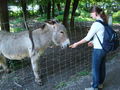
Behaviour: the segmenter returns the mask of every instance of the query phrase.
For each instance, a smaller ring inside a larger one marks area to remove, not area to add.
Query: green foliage
[[[76,17],[75,20],[76,21],[78,22],[83,21],[94,21],[92,20],[94,19],[90,18],[79,16],[80,17]]]
[[[75,16],[79,16],[80,15],[80,11],[77,9],[76,8]]]
[[[120,9],[118,12],[114,13],[113,14],[113,19],[114,23],[120,23]]]
[[[10,24],[11,28],[10,26],[10,32],[17,32],[25,30],[21,25],[22,22],[23,24],[23,19],[19,17],[20,18],[16,18],[16,19],[11,21]]]
[[[59,15],[54,18],[60,21],[64,20],[63,19],[63,15]]]
[[[39,5],[42,5],[46,6],[49,2],[51,0],[39,0],[37,1],[41,4]]]
[[[76,10],[77,14],[75,18],[75,21],[79,21],[77,22],[82,21],[93,21],[92,17],[91,19],[90,17],[90,13],[84,10],[77,10],[77,12]]]
[[[19,18],[15,18],[17,19],[11,21],[10,24],[18,24],[24,21],[23,20],[20,16]]]
[[[85,17],[89,17],[91,15],[89,13],[83,10],[82,10],[80,14],[80,16]]]
[[[115,8],[111,6],[115,6],[117,4],[113,5],[112,2],[113,4],[113,0],[109,0],[97,2],[99,0],[81,0],[76,11],[75,16],[75,21],[89,21],[94,20],[90,18],[90,13],[88,11],[89,7],[94,4],[95,5],[99,5],[101,6],[102,5],[106,11],[108,7],[109,8]],[[58,8],[55,7],[55,16],[56,16],[55,18],[61,21],[63,20],[64,11],[65,5],[65,0],[55,0],[56,5],[58,3],[60,3],[61,7],[61,11],[58,11]],[[45,21],[47,19],[46,14],[45,12],[40,14],[39,11],[35,10],[37,11],[33,10],[29,10],[28,12],[28,16],[32,16],[31,17],[40,15],[41,16],[38,18],[36,18],[36,20],[41,21]],[[49,0],[39,0],[35,1],[33,0],[29,0],[27,3],[27,5],[32,5],[34,8],[34,5],[41,5],[44,10],[44,6],[47,5],[48,1],[51,1]],[[16,18],[17,17],[23,16],[22,15],[22,11],[20,10],[21,11],[12,12],[14,11],[9,11],[9,15]],[[120,11],[119,11],[116,13],[115,14],[113,10],[113,16],[114,22],[119,22],[120,20],[120,16],[119,18],[120,14]],[[71,15],[72,5],[71,3],[69,15],[69,21],[71,17]],[[17,21],[12,23],[17,23],[21,21],[17,20],[15,20]],[[17,30],[20,30],[18,27]],[[42,14],[43,17],[41,17]],[[115,2],[117,2],[116,0]],[[73,3],[73,0],[72,1]],[[13,4],[14,6],[14,3]]]
[[[22,11],[14,11],[16,12],[12,11],[9,11],[10,18],[11,17],[18,17],[22,15]]]
[[[66,0],[53,0],[57,3],[65,3]]]
[[[118,12],[114,13],[113,14],[113,18],[119,18],[120,16],[120,9]]]
[[[38,14],[37,10],[30,10],[28,11],[30,16],[38,15]]]
[[[25,30],[23,28],[19,27],[13,27],[15,28],[10,28],[10,32],[19,32]]]
[[[40,17],[42,16],[36,18],[36,20],[40,22],[45,21],[46,20],[46,16]]]

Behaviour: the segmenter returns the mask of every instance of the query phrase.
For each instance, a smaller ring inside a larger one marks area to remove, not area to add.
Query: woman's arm
[[[70,48],[74,48],[77,47],[77,46],[87,42],[93,37],[98,30],[98,27],[99,23],[95,23],[97,22],[93,23],[88,33],[87,32],[87,36],[81,40],[69,46]]]
[[[77,46],[87,42],[87,41],[83,39],[69,46],[71,48],[76,48]]]

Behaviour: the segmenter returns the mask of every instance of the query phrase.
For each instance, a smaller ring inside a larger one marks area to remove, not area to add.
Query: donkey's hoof
[[[42,79],[35,79],[35,82],[40,86],[44,85],[43,84],[41,80]]]

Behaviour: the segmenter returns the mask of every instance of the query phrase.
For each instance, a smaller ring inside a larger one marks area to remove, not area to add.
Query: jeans
[[[105,77],[106,72],[105,68],[106,56],[106,52],[102,49],[93,49],[92,58],[92,76],[93,82],[92,87],[95,88],[99,88],[97,87],[101,84],[103,84]]]

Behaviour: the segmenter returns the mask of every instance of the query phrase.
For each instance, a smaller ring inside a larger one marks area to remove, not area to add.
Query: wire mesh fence
[[[10,61],[8,60],[10,64],[10,66],[13,70],[14,71],[9,74],[0,74],[0,90],[54,90],[61,89],[68,84],[69,81],[73,81],[79,78],[75,78],[83,75],[87,75],[90,72],[91,68],[91,56],[92,48],[88,47],[87,48],[87,44],[84,44],[74,49],[69,48],[63,49],[62,49],[58,47],[49,47],[45,52],[39,59],[39,71],[41,74],[42,80],[44,84],[43,86],[38,86],[34,81],[34,77],[31,66],[29,57],[24,59],[25,60],[17,61]],[[75,24],[75,30],[68,30],[67,32],[71,42],[71,44],[77,41],[83,39],[81,38],[85,37],[92,23],[93,22],[78,22],[76,23]],[[109,53],[108,57],[107,58],[108,60],[114,56],[115,56],[118,51],[119,53],[120,48],[117,48],[119,49],[114,52]],[[34,29],[40,25],[41,24],[37,24],[37,26],[34,26],[33,23],[36,24],[33,22],[31,23],[29,23],[29,27],[31,27],[31,29]],[[18,25],[17,23],[17,27],[22,27],[23,29],[21,30],[24,30],[25,29],[21,22],[21,26],[20,24]],[[14,28],[14,24],[11,24],[11,28]],[[117,32],[120,33],[120,31]]]

